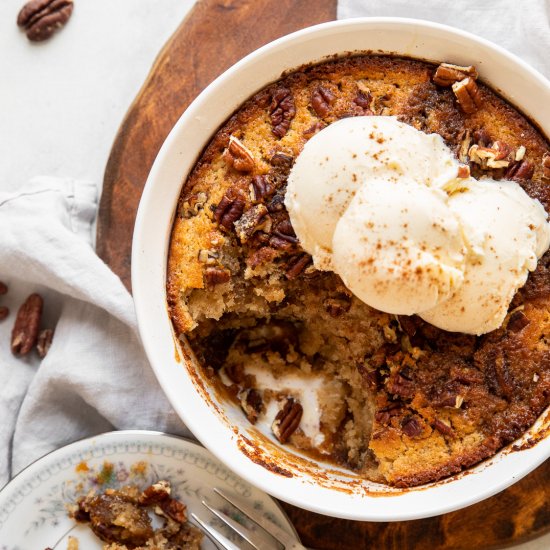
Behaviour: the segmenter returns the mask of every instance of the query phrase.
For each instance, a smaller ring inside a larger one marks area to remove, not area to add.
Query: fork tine
[[[214,492],[216,493],[244,514],[251,520],[263,529],[278,541],[279,541],[286,547],[291,548],[297,543],[296,539],[270,521],[267,520],[249,506],[237,501],[229,496],[218,488],[213,488]]]
[[[206,532],[209,537],[210,537],[225,550],[235,550],[238,548],[228,541],[217,531],[208,524],[201,519],[194,513],[191,514],[192,517],[202,530]]]
[[[266,550],[265,539],[231,518],[224,513],[214,508],[203,500],[202,503],[206,508],[237,533],[257,550]]]

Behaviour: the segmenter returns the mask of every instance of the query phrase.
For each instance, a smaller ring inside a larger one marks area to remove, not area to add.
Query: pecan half
[[[147,506],[158,503],[169,498],[171,494],[171,487],[169,481],[161,480],[156,483],[146,488],[140,495],[138,499],[139,505],[143,506]]]
[[[25,30],[27,38],[32,41],[42,41],[51,37],[55,31],[65,25],[72,13],[73,9],[73,0],[31,0],[25,4],[18,14],[17,21],[17,25]]]
[[[452,83],[452,89],[463,112],[467,114],[471,114],[477,111],[477,109],[482,105],[481,95],[478,87],[473,78],[468,77],[458,82]]]
[[[44,358],[47,354],[51,346],[53,339],[54,331],[51,329],[44,329],[39,333],[36,345],[37,352],[40,358]]]
[[[524,159],[518,162],[513,162],[509,167],[505,174],[505,178],[508,179],[520,182],[522,181],[529,180],[533,177],[534,173],[534,166],[531,162]]]
[[[260,414],[263,412],[264,408],[262,398],[258,391],[252,388],[252,389],[245,390],[239,393],[239,400],[242,408],[246,415],[248,420],[253,424],[255,424]]]
[[[401,428],[404,434],[411,438],[419,436],[423,432],[422,426],[420,422],[416,416],[409,416],[404,418],[401,424]]]
[[[242,244],[246,243],[255,232],[262,230],[268,234],[271,230],[272,223],[271,218],[268,214],[268,210],[264,204],[257,204],[252,207],[243,214],[234,224],[235,231]]]
[[[250,194],[250,198],[252,202],[256,202],[273,193],[274,192],[274,188],[269,179],[267,175],[257,175],[252,178],[252,181],[249,187]]]
[[[395,396],[396,395],[403,398],[409,398],[413,397],[414,393],[414,386],[410,379],[404,376],[400,373],[396,373],[389,376],[385,383],[387,391],[391,394]]]
[[[0,295],[5,295],[8,291],[8,287],[4,282],[0,281]]]
[[[312,259],[310,255],[306,253],[302,254],[303,255],[293,257],[289,262],[285,275],[287,279],[291,280],[296,278],[304,271],[307,266],[311,263]]]
[[[231,166],[236,170],[242,172],[251,172],[254,170],[255,164],[253,156],[251,152],[239,139],[234,136],[230,136],[227,149],[223,152],[222,157],[230,167]]]
[[[285,153],[277,152],[271,157],[270,162],[273,166],[282,167],[288,170],[291,168],[294,162],[294,157]]]
[[[311,105],[317,115],[322,118],[326,116],[330,112],[331,106],[334,102],[335,96],[329,89],[319,84],[312,93],[311,100]]]
[[[11,341],[11,349],[13,354],[18,355],[27,355],[36,343],[38,337],[39,329],[43,306],[43,300],[41,296],[37,294],[31,294],[19,309],[12,332]]]
[[[478,77],[475,67],[471,66],[460,66],[446,63],[442,63],[437,68],[433,77],[433,81],[436,85],[447,87],[468,77],[475,79]]]
[[[550,154],[548,153],[544,153],[542,160],[543,177],[547,179],[550,179]]]
[[[244,210],[245,202],[243,198],[239,196],[235,196],[230,189],[223,197],[214,212],[214,218],[218,224],[228,231],[232,228],[234,222],[240,218]]]
[[[272,133],[276,136],[280,138],[284,137],[288,131],[291,123],[296,113],[295,102],[291,90],[285,87],[279,87],[272,95],[271,103],[269,107],[269,111],[272,127]]]
[[[204,272],[204,278],[207,286],[212,287],[216,285],[225,283],[229,281],[231,277],[230,271],[222,267],[207,267]]]
[[[276,416],[272,424],[272,430],[274,434],[281,443],[286,443],[290,437],[298,427],[302,418],[303,410],[301,404],[289,396],[286,401],[283,407]]]

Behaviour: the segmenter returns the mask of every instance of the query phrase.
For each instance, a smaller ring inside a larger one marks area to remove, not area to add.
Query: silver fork
[[[259,515],[259,513],[246,504],[236,500],[215,487],[213,491],[255,523],[269,535],[273,538],[273,544],[268,549],[266,537],[246,527],[205,501],[201,501],[203,505],[231,529],[237,533],[253,547],[257,550],[308,550],[291,535],[270,521]],[[232,547],[228,546],[227,540],[222,534],[192,512],[193,518],[205,532],[209,534],[212,538],[226,550],[232,550]]]

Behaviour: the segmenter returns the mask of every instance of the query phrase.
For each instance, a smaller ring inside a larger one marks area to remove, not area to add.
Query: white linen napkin
[[[373,17],[406,17],[427,20],[444,24],[468,31],[487,39],[517,55],[541,72],[545,77],[550,77],[550,58],[547,54],[550,50],[550,0],[494,0],[488,1],[478,0],[338,0],[337,19],[368,16]]]
[[[97,185],[87,182],[45,177],[35,179],[23,190],[14,194],[0,193],[0,279],[9,285],[8,295],[0,296],[0,305],[10,306],[10,316],[0,323],[0,474],[0,486],[24,466],[47,452],[77,439],[113,429],[151,429],[189,435],[162,392],[147,362],[137,336],[132,298],[119,279],[96,255],[91,245],[91,225],[97,209]],[[30,292],[39,292],[44,298],[44,328],[55,328],[53,343],[47,355],[41,362],[34,351],[24,358],[13,357],[10,350],[10,334],[18,307]]]

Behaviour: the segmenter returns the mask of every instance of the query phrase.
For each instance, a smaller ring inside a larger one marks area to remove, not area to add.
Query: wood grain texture
[[[152,163],[165,138],[180,115],[201,90],[223,71],[252,50],[280,36],[313,24],[334,19],[336,15],[336,0],[299,1],[285,0],[200,0],[158,56],[148,78],[127,114],[114,143],[105,174],[97,231],[97,251],[130,289],[131,238],[139,199]],[[497,496],[460,511],[429,519],[390,523],[355,522],[326,517],[282,503],[306,545],[317,549],[422,550],[486,550],[506,547],[540,535],[550,529],[550,460],[536,471]]]
[[[491,550],[513,546],[544,534],[550,529],[550,459],[522,480],[492,498],[458,511],[427,519],[399,522],[356,522],[332,518],[308,512],[285,503],[281,503],[300,535],[304,545],[321,550],[354,549],[377,550]]]
[[[208,84],[238,60],[259,47],[279,37],[311,25],[336,19],[336,0],[317,0],[313,2],[301,0],[199,0],[158,56],[145,83],[128,112],[115,140],[106,168],[97,224],[97,252],[130,289],[131,240],[138,203],[148,174],[159,149],[172,127],[189,104]]]

